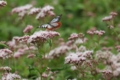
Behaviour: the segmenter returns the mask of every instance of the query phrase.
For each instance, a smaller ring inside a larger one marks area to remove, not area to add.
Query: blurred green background
[[[97,29],[105,29],[106,25],[106,24],[102,22],[102,18],[109,14],[112,11],[114,11],[118,13],[119,16],[120,8],[120,1],[118,0],[83,0],[7,0],[7,4],[5,7],[1,8],[0,9],[0,41],[3,40],[8,41],[6,40],[11,40],[13,36],[22,36],[23,34],[23,30],[28,24],[35,26],[33,27],[38,27],[42,21],[41,20],[39,21],[35,19],[35,16],[27,16],[22,20],[18,20],[18,16],[15,14],[11,14],[11,10],[15,7],[16,7],[32,3],[36,4],[33,6],[38,7],[42,7],[47,4],[52,6],[55,8],[54,11],[56,14],[57,15],[61,14],[63,15],[61,20],[62,24],[61,28],[56,31],[60,32],[61,36],[67,38],[70,34],[74,32],[78,33],[81,32],[86,33],[86,30],[90,29],[92,27],[97,27]],[[117,21],[119,21],[118,19]]]

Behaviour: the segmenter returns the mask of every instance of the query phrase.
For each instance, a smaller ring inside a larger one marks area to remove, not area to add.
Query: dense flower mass
[[[24,55],[28,54],[29,56],[31,53],[35,53],[36,49],[36,47],[34,46],[29,46],[31,47],[26,47],[20,48],[14,52],[13,58],[14,57],[15,58],[19,58]],[[30,57],[31,57],[31,56],[30,55]]]
[[[17,80],[21,79],[21,76],[17,75],[19,74],[11,73],[4,73],[2,76],[1,80],[16,80],[17,78]]]
[[[43,18],[47,15],[54,16],[55,14],[52,10],[55,8],[49,5],[46,6],[45,5],[37,15],[36,18],[37,19]]]
[[[26,35],[21,37],[16,38],[17,41],[20,42],[26,43],[29,38],[30,37]]]
[[[61,35],[57,32],[53,31],[39,31],[35,32],[33,35],[32,34],[28,40],[28,43],[41,42],[43,42],[49,39],[51,39],[56,36],[57,36]]]
[[[88,30],[87,33],[91,35],[95,34],[101,36],[106,32],[103,30]]]
[[[11,57],[13,52],[11,50],[7,49],[0,49],[0,58],[5,59]]]
[[[26,5],[17,7],[12,9],[12,13],[17,13],[18,15],[21,19],[26,15],[31,15],[36,14],[36,19],[38,20],[45,17],[47,15],[54,16],[55,14],[53,11],[54,9],[55,8],[49,5],[44,6],[43,8],[37,8],[32,6],[34,5],[28,4]]]
[[[69,47],[65,45],[61,45],[63,46],[60,46],[50,51],[45,57],[49,59],[49,58],[53,58],[60,57],[60,56],[65,54],[69,49]]]
[[[75,64],[79,65],[77,64],[82,64],[86,59],[87,61],[87,58],[91,57],[91,56],[93,52],[94,51],[84,51],[84,52],[70,53],[69,54],[66,58],[65,56],[65,63]]]
[[[12,9],[12,13],[17,13],[19,17],[23,18],[27,13],[29,9],[33,7],[31,4],[26,4],[28,5],[17,7]]]
[[[31,4],[26,4],[28,5],[17,7],[12,9],[12,13],[19,13],[30,9],[32,6]]]

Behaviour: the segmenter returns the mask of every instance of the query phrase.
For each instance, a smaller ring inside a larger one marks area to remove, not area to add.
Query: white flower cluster
[[[8,2],[4,1],[1,0],[0,3],[0,7],[5,7],[3,6],[7,5],[7,3]]]
[[[27,43],[27,39],[28,40],[30,36],[26,35],[25,36],[19,37],[16,38],[17,41],[21,43],[22,42],[23,43]]]
[[[7,49],[0,49],[0,58],[5,59],[11,57],[13,52],[11,50]]]
[[[94,34],[100,35],[100,36],[104,34],[106,32],[102,30],[96,30],[95,29]]]
[[[94,51],[87,50],[89,51],[79,52],[73,53],[69,53],[69,55],[65,57],[65,63],[68,64],[66,63],[71,64],[75,64],[76,65],[81,64],[86,60],[88,59],[86,58],[90,58],[93,52]]]
[[[21,78],[21,76],[17,75],[19,74],[11,73],[4,73],[2,76],[1,80],[17,80],[15,79],[20,80]]]
[[[102,19],[102,21],[109,21],[114,18],[113,17],[112,15],[111,15],[109,16],[107,16]]]
[[[37,49],[35,48],[37,47],[31,46],[28,48],[29,47],[24,48],[20,48],[16,51],[14,53],[13,57],[15,58],[19,58],[24,55],[27,54],[29,55],[34,53]],[[29,56],[29,57],[30,57],[31,56]]]
[[[26,4],[28,5],[17,7],[12,9],[12,13],[17,13],[19,15],[17,16],[23,17],[27,14],[28,10],[33,7],[31,4]]]
[[[96,52],[96,56],[95,56],[97,60],[98,58],[98,61],[102,60],[102,62],[106,65],[105,69],[99,71],[103,73],[103,76],[107,77],[105,78],[110,78],[106,76],[110,75],[115,76],[115,77],[120,75],[120,61],[119,63],[120,59],[120,53],[116,55],[112,53],[109,51],[98,51]]]
[[[113,54],[109,51],[102,51],[100,50],[96,52],[95,58],[99,60],[105,59],[109,59]]]
[[[56,15],[55,14],[52,10],[55,8],[49,5],[48,5],[44,7],[43,7],[39,13],[37,14],[36,19],[44,18],[47,14],[52,16]]]
[[[30,32],[33,28],[33,26],[31,25],[27,25],[25,29],[24,28],[23,32],[26,33]]]
[[[54,16],[55,14],[53,11],[54,7],[53,7],[49,5],[45,6],[42,8],[36,8],[32,6],[34,5],[28,4],[23,6],[17,7],[12,9],[12,13],[17,13],[20,18],[22,19],[24,16],[28,14],[29,15],[37,14],[36,17],[36,19],[44,18],[46,15]]]
[[[45,58],[49,58],[49,59],[58,57],[62,55],[63,55],[68,52],[69,48],[69,47],[65,45],[61,45],[63,46],[60,46],[50,51],[45,57]]]
[[[91,35],[95,34],[100,36],[104,34],[106,32],[102,30],[88,30],[87,33]]]
[[[53,31],[39,31],[35,32],[33,35],[32,34],[28,40],[28,43],[41,42],[43,42],[47,40],[48,39],[50,39],[56,36],[57,36],[61,35],[57,32]]]
[[[31,15],[39,13],[41,10],[41,8],[36,8],[34,7],[30,9],[28,13],[28,15]]]
[[[12,69],[10,67],[6,66],[4,67],[0,67],[0,70],[3,71],[11,71]]]
[[[71,40],[77,39],[79,36],[77,33],[72,33],[68,39]]]

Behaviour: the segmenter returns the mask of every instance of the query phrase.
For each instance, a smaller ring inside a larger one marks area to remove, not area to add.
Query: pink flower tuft
[[[24,33],[28,33],[29,32],[33,29],[33,26],[31,25],[27,25],[27,26],[23,31]]]

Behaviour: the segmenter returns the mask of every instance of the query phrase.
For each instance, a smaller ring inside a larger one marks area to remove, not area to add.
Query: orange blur
[[[58,28],[62,25],[61,22],[57,22],[58,24],[58,26],[51,28],[47,28],[47,30],[54,30]]]

